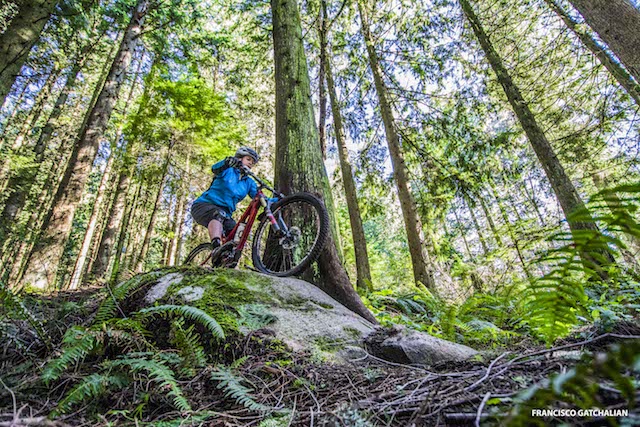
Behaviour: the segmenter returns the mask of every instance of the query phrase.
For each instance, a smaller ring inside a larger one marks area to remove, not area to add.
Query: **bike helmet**
[[[256,151],[251,148],[246,146],[239,147],[235,154],[235,157],[240,158],[247,156],[251,157],[254,161],[256,163],[259,161],[260,157]]]

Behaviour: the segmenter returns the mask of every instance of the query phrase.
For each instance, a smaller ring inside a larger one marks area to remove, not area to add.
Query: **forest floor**
[[[559,402],[551,389],[560,381],[572,381],[578,377],[574,372],[595,373],[587,368],[575,370],[576,366],[592,366],[594,362],[585,363],[584,356],[605,351],[612,345],[640,335],[640,327],[631,323],[619,324],[613,332],[587,339],[573,337],[550,348],[525,342],[513,348],[486,350],[477,360],[426,367],[398,365],[366,354],[349,364],[338,364],[316,358],[314,354],[292,353],[281,344],[271,343],[268,332],[259,330],[244,337],[229,338],[220,348],[218,363],[234,364],[234,373],[251,385],[247,393],[255,405],[241,404],[209,379],[213,366],[205,367],[189,378],[181,378],[179,384],[192,409],[189,413],[176,411],[166,393],[152,392],[145,382],[97,398],[53,419],[46,418],[79,378],[92,372],[100,361],[89,358],[55,383],[47,386],[41,381],[41,371],[51,356],[58,352],[65,330],[71,326],[85,323],[88,317],[76,308],[79,302],[88,300],[89,312],[101,302],[97,287],[75,292],[62,292],[47,298],[27,298],[24,303],[40,317],[48,319],[45,324],[52,345],[48,350],[25,321],[12,321],[2,329],[12,333],[14,346],[4,346],[0,355],[0,426],[106,426],[111,425],[192,426],[378,426],[497,425],[554,425],[563,422],[580,425],[638,425],[640,418],[638,409],[629,408],[624,388],[605,384],[592,388],[593,379],[580,379],[573,387],[583,388],[600,408],[630,409],[629,417],[616,419],[600,417],[530,419],[531,409],[550,409],[534,405],[554,402],[553,408],[575,408],[575,402]],[[135,419],[134,394],[149,391],[149,397]],[[603,359],[599,361],[603,370],[610,368]],[[631,402],[639,396],[634,387]],[[551,385],[548,379],[555,374],[559,374]],[[537,399],[530,399],[538,391]]]

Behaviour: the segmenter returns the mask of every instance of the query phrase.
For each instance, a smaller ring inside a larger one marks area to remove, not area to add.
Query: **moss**
[[[316,304],[326,309],[332,309],[335,307],[331,304],[325,303],[317,301],[312,301]]]
[[[360,340],[362,336],[362,333],[358,330],[354,328],[350,327],[344,327],[343,329],[346,334],[351,338],[355,340]]]
[[[202,298],[187,303],[203,310],[216,319],[226,333],[238,332],[239,320],[240,316],[238,310],[241,307],[255,302],[261,298],[260,292],[250,291],[247,287],[268,289],[271,282],[269,278],[248,272],[227,269],[211,270],[195,267],[179,267],[161,270],[165,274],[176,272],[183,274],[183,279],[178,283],[170,286],[166,295],[162,298],[163,302],[179,304],[185,303],[184,298],[176,293],[187,286],[203,288],[204,292]],[[267,289],[264,294],[268,294]]]

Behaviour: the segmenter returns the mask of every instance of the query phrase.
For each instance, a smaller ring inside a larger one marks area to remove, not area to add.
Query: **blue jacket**
[[[212,166],[212,171],[216,176],[209,189],[193,202],[196,203],[210,203],[222,208],[230,217],[236,208],[236,205],[248,195],[253,198],[257,192],[257,186],[254,180],[246,176],[242,176],[240,171],[236,168],[225,167],[225,159]]]

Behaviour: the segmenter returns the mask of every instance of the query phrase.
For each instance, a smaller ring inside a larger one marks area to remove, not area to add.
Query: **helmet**
[[[259,161],[260,157],[257,152],[253,149],[249,147],[245,146],[239,147],[235,154],[235,157],[240,158],[247,156],[251,157],[254,161],[256,163]]]

